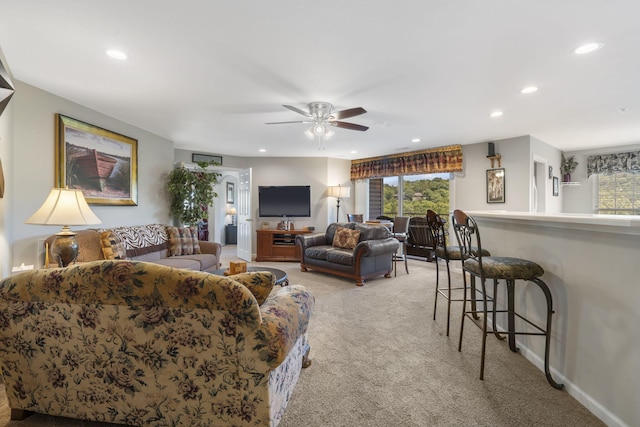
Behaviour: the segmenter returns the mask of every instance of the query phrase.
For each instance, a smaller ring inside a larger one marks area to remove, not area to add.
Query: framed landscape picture
[[[487,195],[487,203],[505,203],[505,168],[496,168],[494,169],[490,169],[486,171]]]
[[[81,190],[89,204],[114,205],[137,205],[137,140],[60,114],[56,114],[55,175],[57,187]]]

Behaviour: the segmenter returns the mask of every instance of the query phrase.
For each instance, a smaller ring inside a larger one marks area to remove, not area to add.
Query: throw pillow
[[[110,231],[105,231],[101,233],[101,245],[103,254],[105,259],[109,260],[116,259],[126,259],[126,251],[123,244],[121,240]]]
[[[181,244],[181,249],[182,255],[193,255],[193,243],[191,231],[189,228],[180,228],[179,233]]]
[[[255,272],[250,272],[242,273],[230,276],[228,277],[242,284],[250,290],[256,299],[259,305],[260,305],[266,300],[275,284],[275,276],[273,273],[265,271],[259,271]]]
[[[357,230],[353,230],[346,228],[337,226],[332,245],[337,248],[354,249],[358,243],[361,232]]]
[[[177,227],[167,226],[166,228],[167,234],[169,238],[169,256],[178,256],[182,255],[182,243],[180,237],[179,229]]]
[[[196,227],[190,227],[192,241],[193,247],[193,254],[201,254],[201,249],[199,244],[198,235],[198,228]]]

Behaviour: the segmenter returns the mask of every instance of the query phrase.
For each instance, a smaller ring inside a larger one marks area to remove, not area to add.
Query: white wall
[[[169,218],[165,184],[166,176],[173,166],[173,142],[29,85],[16,81],[16,93],[12,99],[13,113],[12,164],[21,166],[13,169],[9,182],[14,195],[11,200],[12,258],[12,265],[27,264],[37,264],[37,241],[59,231],[59,227],[30,225],[24,224],[25,220],[38,209],[55,183],[54,174],[55,114],[59,113],[127,136],[138,140],[138,206],[113,206],[91,205],[92,209],[101,220],[104,227],[153,223],[168,223]]]

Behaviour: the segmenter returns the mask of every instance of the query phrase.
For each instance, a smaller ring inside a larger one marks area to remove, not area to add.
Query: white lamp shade
[[[349,198],[350,196],[350,187],[332,186],[328,188],[328,194],[330,197],[343,198]]]
[[[29,224],[70,226],[73,225],[85,225],[100,224],[101,220],[95,215],[88,205],[81,191],[61,188],[53,188],[49,195],[41,207],[29,218],[24,222]]]
[[[228,214],[231,215],[235,215],[237,213],[237,209],[235,207],[231,207],[228,211]]]

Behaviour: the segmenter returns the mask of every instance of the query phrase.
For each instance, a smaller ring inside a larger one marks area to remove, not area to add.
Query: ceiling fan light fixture
[[[320,136],[325,134],[326,130],[325,125],[321,123],[317,123],[316,125],[315,123],[313,130],[315,134],[315,135]]]

